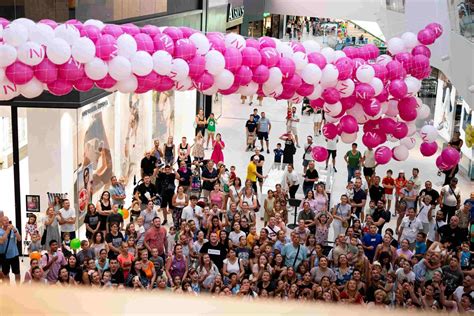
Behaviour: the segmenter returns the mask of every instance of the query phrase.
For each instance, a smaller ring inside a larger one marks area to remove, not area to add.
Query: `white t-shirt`
[[[364,153],[364,166],[367,168],[374,168],[376,164],[375,158],[374,156],[374,152],[372,149],[371,151],[367,150]]]
[[[429,231],[427,237],[427,239],[431,241],[435,241],[436,235],[437,230],[443,226],[446,225],[446,222],[442,220],[441,221],[437,221],[433,219],[431,223],[430,224]]]
[[[227,272],[230,273],[234,273],[239,274],[240,272],[240,260],[237,258],[234,263],[231,263],[227,257],[223,262],[225,264],[227,264]]]
[[[265,229],[268,233],[268,236],[271,238],[276,237],[279,231],[281,230],[279,226],[274,225],[274,227],[270,228],[271,227],[267,225],[265,228]]]
[[[337,135],[334,139],[330,140],[331,139],[326,139],[326,149],[329,150],[337,150],[337,147],[338,137]]]
[[[457,200],[456,196],[459,196],[460,194],[460,190],[457,186],[454,190],[454,194],[450,187],[450,185],[446,185],[442,187],[441,192],[444,196],[442,203],[447,206],[456,206],[457,204]]]
[[[304,156],[304,160],[314,160],[311,153],[312,153],[312,148],[313,144],[309,144],[307,142],[304,146],[305,153]]]
[[[398,282],[400,282],[400,283],[405,279],[406,279],[410,282],[415,282],[415,273],[412,271],[410,271],[407,275],[404,271],[403,268],[399,268],[398,270],[397,268],[396,274]]]
[[[290,173],[286,171],[285,174],[285,182],[286,184],[290,183],[292,185],[298,185],[299,183],[297,172],[293,171]]]
[[[421,204],[419,212],[417,216],[417,217],[421,222],[425,224],[429,223],[428,214],[431,205],[427,205],[423,202],[421,202]]]
[[[417,233],[422,230],[423,226],[420,220],[416,218],[412,220],[410,220],[408,216],[405,216],[402,221],[401,226],[403,229],[401,240],[406,239],[411,243],[415,242]]]
[[[239,243],[240,237],[244,236],[244,237],[246,236],[245,232],[241,231],[238,233],[234,232],[236,231],[231,231],[229,234],[229,238],[231,241],[233,245],[239,245]]]
[[[197,216],[203,217],[202,216],[202,208],[196,205],[193,212],[193,208],[190,206],[185,207],[182,212],[181,219],[187,221],[192,219],[195,223],[197,228],[200,228],[199,218],[198,220]]]
[[[415,178],[412,176],[411,178],[410,176],[410,181],[413,181],[414,185],[414,189],[416,193],[416,194],[420,194],[419,193],[421,186],[422,182],[419,176]]]
[[[60,209],[59,212],[61,214],[62,218],[66,220],[66,219],[71,218],[71,217],[76,218],[76,212],[72,207],[68,207],[70,208],[67,210],[63,208]],[[75,230],[75,224],[61,224],[61,232],[74,232]]]

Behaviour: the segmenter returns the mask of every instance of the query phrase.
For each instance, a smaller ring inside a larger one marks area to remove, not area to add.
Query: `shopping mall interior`
[[[93,313],[90,302],[98,288],[130,290],[97,302],[101,307],[109,299],[117,302],[107,313],[144,311],[154,292],[167,291],[173,298],[162,304],[169,313],[204,314],[233,312],[230,304],[212,298],[222,296],[259,302],[248,312],[305,313],[307,305],[288,304],[283,310],[279,301],[308,301],[321,309],[320,303],[344,303],[332,313],[345,313],[350,303],[368,309],[468,312],[474,311],[473,257],[474,243],[474,0],[123,0],[83,1],[69,0],[25,1],[0,1],[0,284],[45,286],[40,291],[57,291],[48,285],[67,287],[61,295],[73,295],[82,312]],[[26,313],[15,292],[3,291],[11,300],[0,300],[1,309],[17,314]],[[55,310],[38,296],[31,304],[43,312],[76,313],[70,306],[59,303]],[[185,308],[187,298],[200,308],[189,310]],[[131,290],[151,293],[147,295],[131,294]]]

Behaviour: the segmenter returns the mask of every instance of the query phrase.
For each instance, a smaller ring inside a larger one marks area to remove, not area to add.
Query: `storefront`
[[[241,26],[243,22],[244,18],[245,12],[243,1],[237,1],[231,0],[233,1],[229,1],[227,12],[227,16],[226,33],[236,33],[241,34]]]
[[[283,24],[284,16],[279,15],[275,14],[265,13],[263,15],[263,35],[266,36],[277,38],[282,38],[283,36]]]

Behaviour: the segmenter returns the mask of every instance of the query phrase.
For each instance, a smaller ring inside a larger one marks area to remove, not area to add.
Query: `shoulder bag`
[[[11,230],[9,234],[8,234],[6,247],[5,248],[5,252],[0,254],[0,262],[4,262],[6,259],[6,253],[7,253],[10,241],[10,238]]]
[[[300,250],[301,245],[298,245],[298,247],[296,255],[294,261],[292,265],[293,268],[295,268],[296,261],[297,261]]]

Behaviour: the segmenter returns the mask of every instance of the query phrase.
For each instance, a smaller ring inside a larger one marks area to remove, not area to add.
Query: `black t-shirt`
[[[141,161],[141,169],[143,169],[144,175],[153,175],[155,169],[157,164],[157,158],[154,156],[150,156],[150,158],[144,157]]]
[[[204,178],[210,179],[215,178],[217,178],[218,174],[216,169],[214,167],[210,172],[207,166],[204,166],[202,169],[201,177]],[[217,180],[213,181],[203,181],[203,189],[210,191],[213,190],[214,185]]]
[[[354,192],[353,201],[358,204],[362,202],[362,200],[366,200],[367,196],[366,192],[361,187],[358,191],[354,190]],[[360,212],[362,208],[361,207],[357,207],[356,210],[358,212]]]
[[[166,192],[173,192],[175,188],[175,182],[176,176],[173,172],[168,174],[163,172],[160,172],[158,176],[159,182],[161,186],[161,193],[163,194]]]
[[[467,240],[467,236],[466,231],[462,229],[459,227],[454,228],[454,229],[448,224],[447,224],[439,228],[438,229],[438,234],[439,234],[441,238],[440,239],[442,243],[449,242],[452,244],[449,247],[450,250],[454,250],[461,245],[462,242]]]
[[[267,293],[275,292],[274,291],[276,287],[274,283],[270,281],[268,285],[265,287],[262,280],[257,283],[257,286],[261,292],[262,289],[264,289],[268,292]]]
[[[140,198],[142,202],[142,203],[147,204],[148,201],[144,194],[147,192],[149,192],[151,198],[156,195],[157,191],[155,185],[152,183],[151,183],[147,186],[146,187],[145,183],[141,183],[138,187],[137,189],[140,194]]]
[[[319,178],[319,175],[316,169],[310,170],[309,167],[306,171],[305,176],[305,178],[312,179]],[[315,182],[305,180],[304,182],[308,184],[315,183]]]
[[[259,162],[265,161],[265,157],[261,154],[257,155],[258,154],[255,154],[250,157],[250,161],[253,161],[253,158],[256,156],[260,157],[259,158]],[[259,174],[263,174],[263,166],[257,166],[256,169]]]
[[[82,283],[82,279],[83,269],[79,266],[75,267],[71,267],[68,265],[67,264],[66,268],[69,273],[70,277],[74,279],[76,282],[81,283]]]
[[[118,284],[116,285],[124,284],[125,282],[124,276],[122,268],[118,268],[118,270],[114,273],[111,272],[109,268],[108,272],[109,270],[111,273],[111,284]]]
[[[439,194],[436,190],[432,189],[428,191],[426,188],[421,190],[419,196],[428,195],[432,197],[432,201],[429,203],[432,205],[436,205],[438,201],[440,195]]]
[[[254,121],[252,121],[248,120],[245,125],[249,132],[254,132],[257,126],[257,123]]]
[[[111,213],[107,218],[107,222],[110,226],[112,223],[116,223],[120,226],[121,223],[123,223],[123,219],[122,215],[118,214]]]
[[[105,237],[107,243],[112,243],[113,246],[120,249],[121,245],[124,240],[124,238],[121,232],[117,232],[119,233],[116,235],[114,235],[110,232],[106,235],[106,239]],[[109,250],[109,257],[113,257],[117,255],[111,250]]]
[[[99,223],[99,215],[100,214],[96,213],[92,215],[91,215],[87,213],[85,217],[84,222],[85,224],[89,224],[89,226],[93,229],[95,229]]]
[[[382,232],[383,226],[389,222],[391,218],[391,213],[387,211],[385,211],[385,209],[380,210],[376,208],[373,213],[372,216],[372,217],[375,223],[376,222],[381,218],[382,218],[386,221],[382,225],[378,226],[378,233],[381,234],[382,234]]]
[[[227,251],[225,246],[219,243],[215,246],[211,245],[211,243],[210,242],[206,242],[200,249],[200,253],[205,254],[205,253],[209,254],[210,258],[213,262],[218,268],[220,270],[221,270],[223,266],[223,262],[226,258],[227,254]]]
[[[383,199],[383,198],[385,191],[383,187],[379,186],[372,185],[369,189],[369,195],[371,200],[377,202]]]
[[[181,186],[189,186],[190,184],[190,180],[192,173],[190,168],[186,168],[185,170],[179,169],[177,171],[180,177],[179,184]]]

